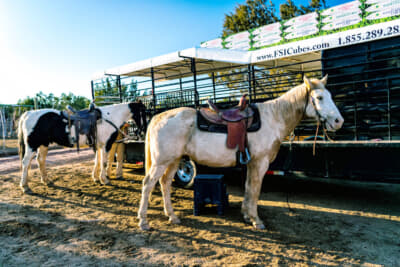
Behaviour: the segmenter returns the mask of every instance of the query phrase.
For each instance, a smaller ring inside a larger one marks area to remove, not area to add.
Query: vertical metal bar
[[[96,100],[95,99],[94,88],[94,84],[92,79],[91,81],[91,91],[92,101]]]
[[[215,78],[215,74],[216,73],[212,72],[212,77],[213,93],[213,98],[215,104],[216,101],[216,93]]]
[[[358,138],[357,119],[357,98],[355,93],[354,94],[354,138],[357,142]],[[355,88],[355,84],[353,81],[352,88],[353,92],[355,92]]]
[[[257,96],[256,98],[256,84],[255,73],[255,69],[254,65],[250,66],[252,67],[252,74],[253,90],[253,100],[256,100]]]
[[[121,82],[120,75],[117,75],[117,84],[119,93],[120,103],[122,103],[122,93]]]
[[[194,58],[191,58],[191,68],[193,75],[194,88],[195,98],[195,107],[198,108],[199,106],[199,95],[197,89],[197,76],[196,67],[196,63]]]
[[[387,104],[388,114],[387,112],[388,120],[388,139],[391,140],[392,140],[391,129],[391,114],[390,93],[391,93],[390,88],[390,84],[389,79],[386,79],[387,91]]]
[[[252,77],[251,68],[251,64],[248,64],[248,89],[249,99],[249,103],[253,102],[252,101]]]
[[[152,98],[153,106],[153,114],[157,113],[156,112],[156,100],[155,87],[154,74],[154,70],[155,69],[151,68],[151,80],[152,92],[153,100]]]
[[[181,105],[182,107],[184,102],[183,99],[183,91],[182,78],[179,78],[180,92]]]

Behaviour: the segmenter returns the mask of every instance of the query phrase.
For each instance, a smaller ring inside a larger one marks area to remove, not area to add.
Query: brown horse
[[[226,134],[204,132],[197,128],[196,109],[184,107],[167,111],[154,117],[149,125],[146,137],[146,175],[143,181],[142,195],[138,215],[140,228],[147,231],[150,227],[146,218],[149,196],[157,181],[160,181],[164,202],[164,211],[172,223],[181,223],[174,213],[171,202],[170,195],[171,182],[182,156],[188,156],[199,164],[214,167],[227,167],[236,165],[236,149],[230,149],[226,147]],[[325,87],[327,80],[327,76],[320,80],[304,78],[304,84],[298,86],[276,99],[257,104],[260,113],[261,127],[257,132],[248,133],[248,144],[250,152],[252,158],[247,167],[247,175],[244,199],[242,205],[242,211],[245,221],[252,223],[258,229],[265,229],[264,225],[258,216],[257,209],[257,204],[264,175],[268,169],[270,163],[275,159],[282,141],[299,124],[303,117],[310,117],[321,121],[329,131],[334,131],[342,127],[343,119],[332,99],[330,93]]]

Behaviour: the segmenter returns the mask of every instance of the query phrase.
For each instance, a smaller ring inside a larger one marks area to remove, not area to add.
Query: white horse
[[[53,109],[44,109],[40,110],[28,111],[21,116],[18,129],[19,149],[22,171],[20,185],[23,192],[31,192],[27,184],[28,178],[28,170],[33,158],[37,153],[37,160],[41,175],[41,181],[45,184],[51,183],[47,175],[45,164],[49,144],[54,142],[60,145],[71,147],[75,144],[75,125],[69,126],[68,118],[63,112]],[[119,129],[128,119],[134,119],[136,122],[144,108],[143,104],[135,103],[125,103],[106,106],[97,108],[101,111],[101,119],[97,121],[96,151],[94,167],[92,177],[95,182],[99,181],[103,184],[108,184],[107,171],[108,154],[119,133]],[[80,135],[79,140],[79,145],[85,145],[87,140],[86,135]]]
[[[182,156],[187,155],[199,164],[214,167],[225,167],[236,166],[236,149],[227,149],[226,144],[226,134],[204,132],[197,128],[197,117],[195,109],[183,107],[167,111],[154,117],[149,125],[146,136],[145,154],[146,160],[146,175],[144,179],[141,200],[138,215],[140,228],[144,230],[150,229],[147,219],[147,213],[149,196],[157,181],[160,181],[164,204],[164,211],[171,223],[180,223],[179,219],[174,213],[171,202],[170,195],[171,182]],[[261,127],[258,131],[248,133],[248,144],[251,155],[251,160],[247,167],[247,175],[244,198],[241,210],[246,222],[250,222],[258,229],[265,229],[264,225],[258,216],[257,209],[257,204],[264,175],[268,169],[270,163],[275,159],[282,141],[299,124],[303,117],[310,117],[320,120],[330,132],[341,128],[344,120],[334,103],[328,90],[326,90],[327,76],[320,80],[304,78],[304,84],[298,86],[276,99],[257,104],[260,113]]]

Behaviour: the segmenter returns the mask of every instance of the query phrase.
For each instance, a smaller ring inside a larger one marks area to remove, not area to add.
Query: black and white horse
[[[21,116],[18,127],[19,150],[22,171],[20,185],[23,192],[29,192],[30,190],[27,184],[28,178],[28,170],[33,158],[37,153],[37,160],[41,175],[41,181],[46,184],[50,183],[46,171],[45,164],[49,143],[55,143],[68,147],[73,147],[75,143],[75,127],[71,122],[65,112],[60,111],[53,109],[42,109],[40,110],[28,111]],[[146,127],[146,121],[143,119],[143,126],[141,122],[144,116],[145,109],[143,103],[126,103],[100,107],[96,108],[101,112],[101,119],[97,121],[96,147],[94,147],[96,152],[94,168],[92,174],[95,183],[99,180],[102,184],[108,184],[107,171],[107,166],[108,154],[117,137],[119,128],[128,120],[134,119],[136,124],[140,127]],[[80,135],[79,142],[82,146],[87,143],[87,139],[86,135]]]

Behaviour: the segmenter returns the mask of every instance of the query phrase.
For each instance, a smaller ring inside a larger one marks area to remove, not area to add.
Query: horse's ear
[[[327,74],[320,80],[323,85],[326,86],[328,77],[328,74]]]
[[[305,85],[306,83],[307,88],[311,90],[313,88],[312,85],[311,81],[308,79],[306,75],[305,74],[303,78]]]

